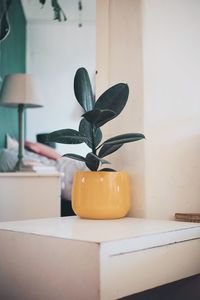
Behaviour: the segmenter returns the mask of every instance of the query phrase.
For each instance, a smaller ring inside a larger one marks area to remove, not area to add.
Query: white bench
[[[0,299],[25,300],[79,300],[116,299],[200,273],[200,224],[171,221],[165,221],[129,218],[107,221],[86,220],[75,217],[60,218],[7,222],[0,223]]]

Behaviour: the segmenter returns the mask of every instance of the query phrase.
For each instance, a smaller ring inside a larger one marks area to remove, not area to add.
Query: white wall
[[[105,77],[108,85],[115,82],[124,81],[128,83],[131,91],[128,104],[120,118],[106,128],[106,135],[133,131],[144,132],[147,140],[127,145],[111,156],[116,168],[127,170],[131,177],[133,195],[130,216],[169,219],[173,219],[175,212],[200,212],[200,106],[199,102],[200,94],[200,0],[170,0],[166,1],[160,0],[97,0],[101,10],[97,10],[97,46],[98,44],[98,31],[104,30],[100,37],[106,36],[104,54],[99,55],[97,48],[97,66],[105,65]],[[106,82],[102,80],[101,75],[97,79],[98,91],[106,88]],[[108,15],[108,23],[103,22],[103,15]],[[109,12],[102,13],[106,9],[106,2]],[[102,19],[104,26],[99,27]]]
[[[95,81],[96,61],[96,55],[95,51],[96,47],[96,25],[95,21],[83,21],[83,26],[78,28],[78,21],[57,22],[36,20],[27,22],[27,72],[36,74],[39,78],[45,101],[44,108],[28,110],[27,117],[27,139],[34,140],[37,133],[48,132],[64,128],[72,128],[77,129],[82,111],[74,96],[73,85],[74,76],[77,69],[82,66],[86,67],[90,75],[93,82]],[[83,144],[77,146],[57,144],[58,149],[61,153],[74,152],[82,154],[86,152],[87,147]]]

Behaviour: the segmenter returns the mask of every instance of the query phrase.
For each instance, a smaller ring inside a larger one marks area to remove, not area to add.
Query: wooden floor
[[[179,281],[156,288],[146,291],[130,296],[122,298],[120,299],[135,300],[200,300],[200,275],[196,275]]]

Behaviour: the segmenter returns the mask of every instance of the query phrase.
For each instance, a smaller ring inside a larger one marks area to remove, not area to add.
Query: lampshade
[[[43,105],[43,99],[41,94],[40,93],[40,89],[38,85],[37,79],[31,74],[10,74],[12,75],[7,75],[4,79],[0,94],[0,105],[3,106],[18,107],[19,104],[23,104],[25,108],[31,107],[31,108],[44,106]]]

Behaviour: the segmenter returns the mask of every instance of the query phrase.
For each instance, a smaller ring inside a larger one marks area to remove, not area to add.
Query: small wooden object
[[[175,219],[178,221],[193,222],[195,222],[200,223],[200,213],[176,213],[175,215]]]

